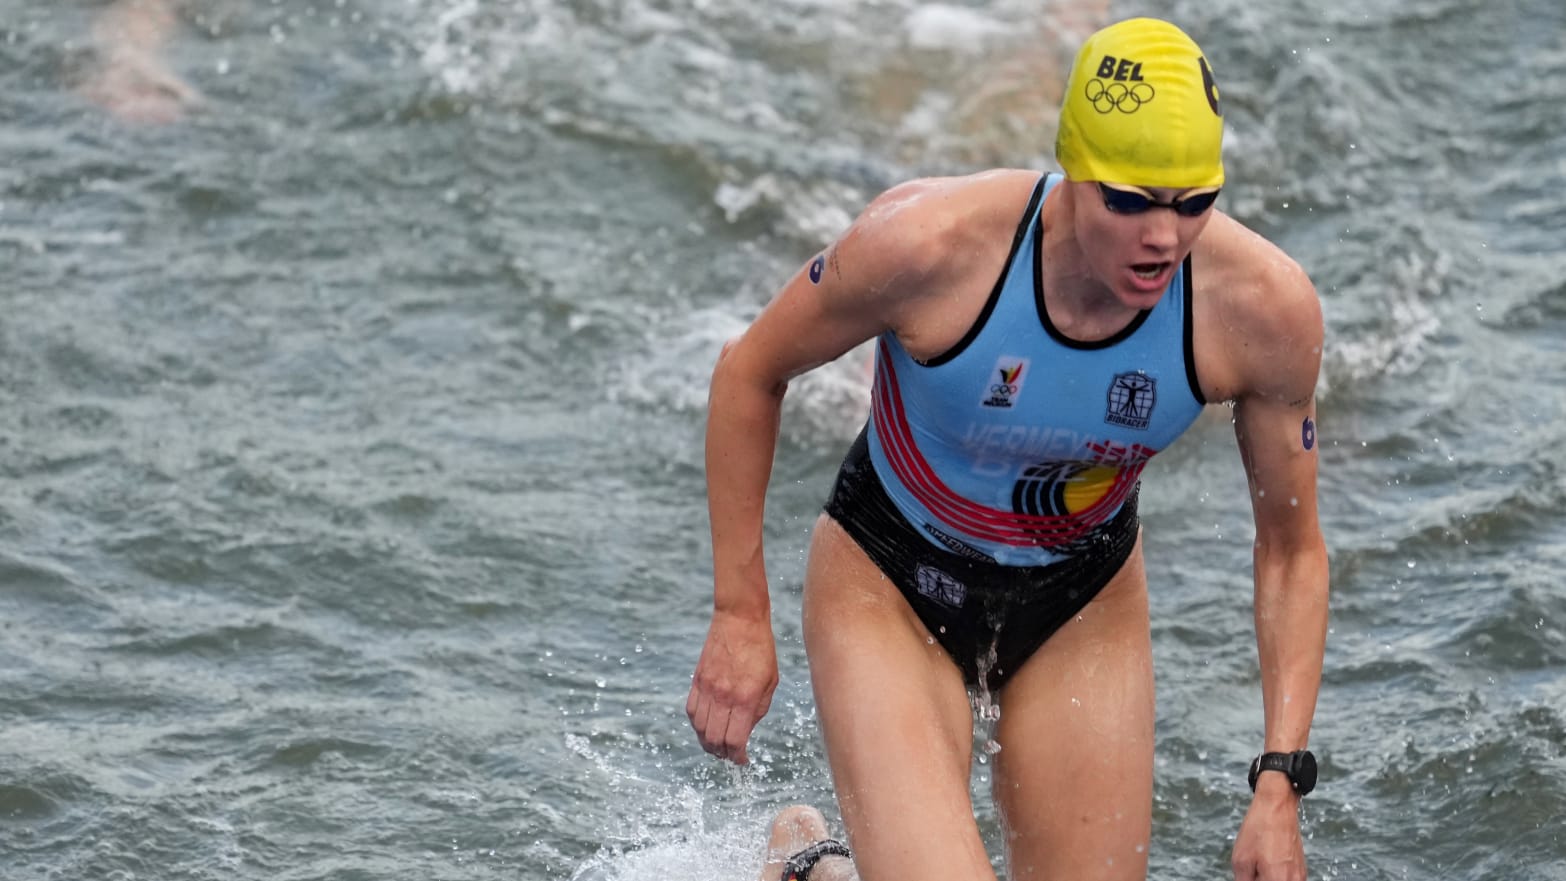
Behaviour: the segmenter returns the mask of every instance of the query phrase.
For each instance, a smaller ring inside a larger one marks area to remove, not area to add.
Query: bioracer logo
[[[991,381],[985,389],[981,398],[981,406],[995,408],[1012,408],[1021,393],[1028,365],[1028,359],[1002,355],[998,360],[991,374]]]
[[[1156,402],[1156,380],[1140,371],[1119,374],[1114,377],[1108,390],[1105,423],[1141,430],[1148,428]]]

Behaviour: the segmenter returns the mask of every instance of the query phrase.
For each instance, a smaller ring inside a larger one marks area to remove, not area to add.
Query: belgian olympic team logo
[[[1102,79],[1094,78],[1085,84],[1085,96],[1098,113],[1107,114],[1117,110],[1126,114],[1134,113],[1147,103],[1153,100],[1155,93],[1153,86],[1146,82],[1137,82],[1133,84],[1122,82],[1106,82]]]
[[[1003,355],[997,361],[981,399],[981,406],[992,408],[1008,409],[1013,407],[1021,393],[1029,359]]]

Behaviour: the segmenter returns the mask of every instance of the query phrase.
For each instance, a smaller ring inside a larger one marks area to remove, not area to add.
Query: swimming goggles
[[[1219,195],[1220,188],[1214,187],[1192,191],[1179,198],[1165,202],[1156,200],[1151,193],[1141,189],[1096,182],[1107,209],[1114,214],[1131,215],[1144,213],[1156,207],[1171,209],[1181,217],[1198,217],[1211,208]]]

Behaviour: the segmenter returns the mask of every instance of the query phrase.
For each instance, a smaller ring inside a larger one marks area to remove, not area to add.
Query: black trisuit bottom
[[[893,583],[956,664],[971,688],[983,683],[995,693],[1049,637],[1085,607],[1119,571],[1130,556],[1138,536],[1137,489],[1133,489],[1116,516],[1071,545],[1071,558],[1043,566],[1005,566],[969,547],[962,553],[937,546],[904,518],[885,491],[870,459],[867,433],[861,432],[842,464],[825,509]]]

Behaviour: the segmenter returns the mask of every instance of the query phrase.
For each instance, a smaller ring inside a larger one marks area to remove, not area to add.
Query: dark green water
[[[189,3],[166,57],[204,100],[173,125],[125,125],[74,89],[91,68],[93,3],[0,1],[0,719],[0,875],[7,879],[748,879],[767,815],[789,801],[832,807],[799,640],[798,589],[807,534],[843,450],[864,418],[863,374],[854,356],[795,383],[769,511],[769,559],[784,681],[743,775],[702,755],[682,707],[711,602],[700,442],[707,375],[719,345],[876,191],[906,176],[1003,164],[1049,168],[1051,80],[1065,63],[1055,31],[1072,10],[1013,0],[960,3],[694,0]],[[1230,120],[1226,209],[1279,242],[1309,270],[1324,300],[1329,345],[1320,399],[1323,521],[1333,558],[1333,628],[1313,741],[1325,769],[1304,814],[1313,879],[1566,879],[1566,519],[1566,10],[1555,0],[1329,0],[1321,5],[1225,0],[1160,8],[1199,38],[1221,75]],[[1160,692],[1153,877],[1219,879],[1246,802],[1244,767],[1262,738],[1249,603],[1250,512],[1226,414],[1217,410],[1149,469],[1143,490]],[[996,816],[980,797],[985,833],[998,844]]]

